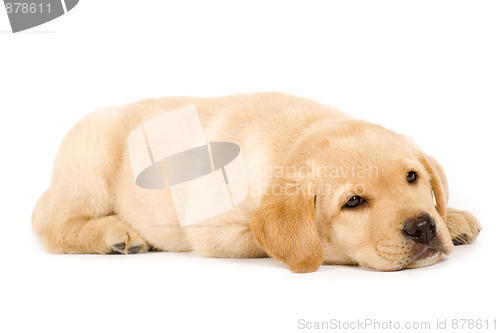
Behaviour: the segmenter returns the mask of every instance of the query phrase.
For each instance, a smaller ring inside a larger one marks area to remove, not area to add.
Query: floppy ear
[[[254,234],[254,238],[265,250],[267,254],[287,264],[294,273],[314,272],[322,264],[323,254],[314,218],[314,212],[315,186],[310,183],[302,183],[282,178],[275,181],[270,188],[270,193],[265,195],[261,205],[253,214],[250,226]]]
[[[445,222],[447,219],[447,207],[449,195],[448,184],[445,173],[441,165],[432,157],[422,153],[421,160],[424,166],[431,177],[431,183],[432,189],[436,203],[436,208],[439,213]]]

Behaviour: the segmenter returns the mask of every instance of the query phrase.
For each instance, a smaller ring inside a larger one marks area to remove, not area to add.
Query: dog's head
[[[437,263],[442,253],[451,253],[453,246],[445,221],[448,196],[447,182],[441,166],[432,158],[425,154],[407,138],[377,125],[355,120],[327,123],[310,127],[289,152],[284,162],[285,171],[271,179],[267,193],[263,196],[261,205],[254,213],[251,224],[255,239],[269,255],[284,262],[295,272],[308,272],[316,270],[322,263],[354,264],[379,270],[396,270],[421,267]]]

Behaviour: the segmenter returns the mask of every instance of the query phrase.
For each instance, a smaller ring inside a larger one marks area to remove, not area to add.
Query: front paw
[[[452,208],[448,208],[447,221],[447,225],[454,245],[461,245],[468,244],[475,240],[481,231],[481,227],[477,219],[470,213],[466,211],[459,211]]]

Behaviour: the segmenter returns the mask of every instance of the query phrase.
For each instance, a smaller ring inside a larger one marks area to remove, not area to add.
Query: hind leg
[[[35,231],[41,235],[50,251],[58,253],[134,253],[147,251],[148,247],[142,236],[115,212],[115,173],[120,165],[125,142],[119,109],[109,108],[92,113],[73,127],[62,142],[55,162],[51,186],[38,202],[33,215],[33,226]]]
[[[141,236],[116,215],[114,215],[86,220],[82,219],[67,220],[62,224],[57,224],[49,225],[42,236],[45,242],[51,251],[57,253],[85,253],[108,254],[117,253],[130,254],[148,251],[149,247]]]

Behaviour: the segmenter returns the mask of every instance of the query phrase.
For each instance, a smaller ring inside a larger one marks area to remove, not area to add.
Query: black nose
[[[406,221],[403,227],[403,233],[405,237],[418,243],[427,244],[436,236],[436,226],[434,221],[429,214],[423,214],[415,218],[410,219]]]

